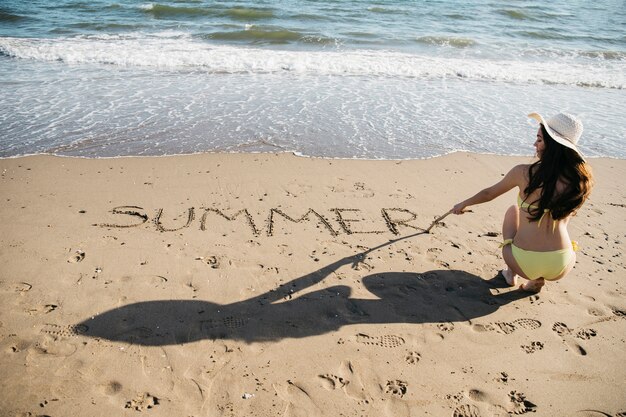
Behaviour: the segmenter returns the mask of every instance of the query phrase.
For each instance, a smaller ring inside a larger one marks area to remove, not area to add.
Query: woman
[[[525,291],[539,292],[547,280],[552,281],[560,279],[569,273],[575,264],[575,243],[570,241],[567,227],[570,219],[582,205],[589,195],[592,185],[591,170],[576,145],[582,133],[582,123],[572,115],[560,113],[547,120],[535,112],[528,115],[539,121],[540,125],[534,145],[539,160],[533,164],[519,165],[510,170],[500,182],[455,205],[451,211],[455,214],[462,214],[467,207],[490,201],[515,187],[519,187],[518,204],[512,206],[506,211],[502,228],[503,239],[502,254],[507,266],[501,273],[509,285],[516,286],[518,275],[529,280],[519,287]]]

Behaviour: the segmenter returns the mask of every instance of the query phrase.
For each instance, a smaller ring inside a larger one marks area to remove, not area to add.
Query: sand
[[[535,295],[509,288],[497,274],[502,265],[498,247],[502,214],[515,200],[514,191],[463,216],[449,216],[427,234],[423,230],[455,203],[497,180],[513,166],[532,159],[461,153],[423,161],[364,161],[307,159],[285,154],[215,154],[157,158],[81,159],[37,156],[0,160],[0,416],[501,416],[530,413],[537,416],[626,416],[626,293],[624,252],[626,235],[625,160],[591,159],[597,183],[590,200],[570,223],[570,231],[581,247],[574,272]]]

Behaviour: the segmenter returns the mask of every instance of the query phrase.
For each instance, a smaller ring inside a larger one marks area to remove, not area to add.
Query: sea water
[[[536,124],[525,115],[535,110],[547,117],[561,110],[580,116],[586,126],[581,142],[585,155],[626,158],[626,4],[623,0],[578,1],[574,0],[378,1],[306,1],[284,0],[244,1],[174,0],[153,1],[129,0],[0,0],[0,157],[42,153],[89,157],[184,154],[203,152],[290,152],[313,157],[383,159],[425,158],[458,151],[520,155],[532,155]]]

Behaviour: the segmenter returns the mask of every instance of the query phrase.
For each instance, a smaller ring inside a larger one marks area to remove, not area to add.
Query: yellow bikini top
[[[538,207],[532,204],[527,203],[523,201],[520,195],[518,193],[517,199],[518,207],[519,207],[528,211],[528,208],[534,209],[538,209]],[[546,214],[550,212],[550,210],[548,209],[544,209],[544,211],[538,222],[538,227],[540,227],[542,221]],[[553,233],[555,229],[556,227],[556,223],[559,221],[553,219]]]
[[[529,209],[527,208],[537,209],[538,207],[534,205],[524,202],[521,197],[518,193],[517,199],[518,207],[519,207],[523,209]]]

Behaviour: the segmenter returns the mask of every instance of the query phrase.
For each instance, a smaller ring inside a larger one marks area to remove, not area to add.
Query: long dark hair
[[[536,189],[541,189],[539,199],[531,203],[534,207],[528,207],[529,221],[538,221],[548,209],[553,220],[559,220],[565,218],[580,208],[589,195],[593,184],[591,168],[577,152],[556,142],[548,133],[543,125],[539,125],[543,133],[544,150],[539,160],[529,167],[529,183],[523,193],[527,196],[531,195]],[[560,180],[567,185],[562,192],[557,192],[557,182]]]

